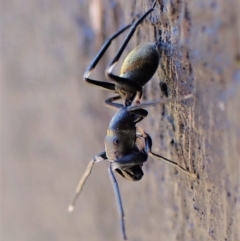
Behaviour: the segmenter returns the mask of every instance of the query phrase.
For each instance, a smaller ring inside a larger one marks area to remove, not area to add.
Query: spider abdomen
[[[149,43],[145,44],[142,44],[135,48],[129,53],[125,59],[121,68],[120,75],[122,77],[133,80],[142,86],[144,86],[152,77],[156,71],[159,63],[159,54],[156,48],[156,44],[154,43]]]

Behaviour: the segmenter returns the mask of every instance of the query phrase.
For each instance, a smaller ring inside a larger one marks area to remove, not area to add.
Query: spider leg
[[[116,199],[117,203],[118,210],[121,221],[121,228],[124,240],[128,240],[127,239],[125,228],[124,217],[124,212],[121,197],[119,187],[116,179],[112,170],[112,163],[111,163],[108,169],[109,175],[110,178],[112,183]]]
[[[129,112],[133,115],[133,120],[135,124],[143,120],[148,114],[148,112],[144,109],[139,108],[139,109],[130,110]],[[122,98],[121,97],[120,95],[116,95],[118,96],[111,97],[105,100],[106,107],[107,106],[115,109],[119,109],[123,107],[125,106],[123,105],[121,105],[123,104],[112,102],[117,100]]]
[[[111,97],[105,100],[105,105],[108,107],[112,107],[118,109],[123,107],[123,105],[119,103],[116,103],[112,102],[120,99],[121,99],[121,96],[120,95],[116,95],[118,96]]]
[[[112,102],[118,100],[122,98],[120,95],[118,95],[113,97],[112,97],[105,100],[105,105],[109,107],[119,108],[123,107],[123,105],[118,103],[116,103]],[[130,99],[125,101],[125,106],[130,106],[135,97],[136,97],[136,93],[134,93]],[[138,96],[137,98],[140,100],[141,97]]]
[[[192,93],[183,97],[168,99],[164,99],[156,101],[145,102],[140,104],[129,106],[128,105],[127,109],[134,117],[134,122],[135,124],[143,120],[148,114],[148,112],[144,109],[141,108],[143,107],[147,108],[145,107],[155,106],[161,104],[165,104],[174,101],[180,101],[188,99],[193,97]],[[119,106],[117,106],[115,107],[121,108],[120,104]]]
[[[88,78],[91,72],[96,66],[108,48],[111,44],[112,41],[127,29],[132,26],[129,24],[121,29],[108,39],[101,48],[87,69],[84,74],[84,79],[87,83],[91,84],[96,85],[105,89],[115,91],[115,84],[101,81],[95,80]]]
[[[153,11],[156,4],[156,1],[155,1],[152,7],[145,13],[135,22],[132,24],[130,29],[127,35],[118,52],[114,58],[109,65],[108,69],[108,73],[111,74],[112,69],[116,63],[117,63],[123,52],[126,46],[130,40],[134,33],[138,25]]]
[[[109,78],[116,83],[120,85],[122,85],[129,89],[131,89],[136,92],[140,92],[139,96],[141,97],[142,87],[142,86],[132,80],[117,76],[113,74],[112,75],[112,71],[116,63],[117,63],[121,56],[128,43],[132,37],[138,25],[153,11],[157,1],[156,0],[153,4],[153,6],[136,21],[132,24],[130,29],[126,37],[118,51],[116,55],[110,63],[107,69],[106,73]]]
[[[192,176],[193,178],[197,178],[197,175],[194,173],[192,173],[178,164],[179,163],[170,160],[166,158],[151,151],[152,144],[152,140],[150,136],[145,131],[138,127],[137,128],[137,132],[144,138],[145,142],[145,150],[149,155],[154,157],[158,159],[158,160],[162,160],[178,168],[187,174]]]
[[[194,100],[194,96],[193,94],[190,94],[186,95],[182,97],[171,98],[156,100],[158,101],[153,101],[145,102],[140,104],[129,106],[127,107],[128,111],[132,112],[133,111],[143,108],[149,107],[151,106],[155,106],[163,104],[165,104],[175,101],[177,102],[193,98]]]
[[[69,204],[68,210],[69,212],[73,211],[76,201],[81,192],[84,185],[87,179],[91,173],[92,170],[95,163],[100,161],[105,160],[107,159],[106,154],[107,153],[103,152],[94,156],[94,157],[90,162],[87,167],[83,175],[80,180],[78,185],[76,189],[76,193],[74,198],[70,205]]]

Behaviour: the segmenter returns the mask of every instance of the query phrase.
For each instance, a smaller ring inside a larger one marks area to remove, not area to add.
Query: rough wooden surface
[[[75,188],[88,162],[93,155],[103,150],[103,141],[109,121],[115,112],[104,107],[103,100],[109,95],[103,91],[83,83],[82,76],[85,69],[106,38],[150,7],[151,1],[90,0],[70,1],[27,1],[5,0],[1,5],[1,239],[6,241],[59,240],[121,240],[121,236],[115,200],[107,172],[107,163],[98,163],[88,181],[73,213],[67,213],[67,207],[74,193]],[[240,241],[240,167],[239,163],[240,151],[240,4],[238,0],[230,1],[196,1],[159,0],[156,9],[138,29],[131,42],[127,47],[127,52],[140,43],[157,41],[163,49],[160,66],[152,81],[145,88],[144,99],[157,99],[168,96],[170,98],[190,93],[195,93],[195,100],[182,103],[174,103],[150,109],[148,118],[140,124],[153,138],[153,150],[173,160],[177,161],[199,175],[199,180],[195,180],[178,171],[173,167],[150,158],[144,167],[145,175],[140,182],[133,183],[119,178],[120,185],[126,216],[126,227],[129,240],[210,241]],[[104,69],[118,48],[122,38],[114,42],[92,76],[104,80]]]

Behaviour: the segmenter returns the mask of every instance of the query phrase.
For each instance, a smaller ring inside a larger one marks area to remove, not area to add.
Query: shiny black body
[[[147,116],[148,112],[142,108],[175,101],[181,101],[187,99],[192,98],[192,94],[184,97],[148,102],[136,105],[132,105],[127,107],[123,105],[117,104],[118,110],[113,117],[110,122],[104,142],[105,142],[105,151],[98,154],[91,160],[78,185],[74,199],[69,207],[69,211],[73,210],[77,198],[81,192],[84,185],[92,170],[95,163],[104,160],[108,160],[110,164],[108,170],[110,178],[112,182],[115,194],[120,217],[121,219],[121,227],[124,239],[127,239],[126,236],[124,220],[124,212],[119,189],[117,181],[113,172],[114,169],[120,176],[132,181],[140,181],[144,174],[142,169],[143,165],[147,160],[149,155],[169,163],[196,178],[196,175],[191,173],[177,163],[170,160],[151,151],[152,143],[151,137],[143,130],[135,125]]]

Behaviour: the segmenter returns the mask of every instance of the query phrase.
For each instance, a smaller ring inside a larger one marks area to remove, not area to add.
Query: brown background
[[[1,241],[80,240],[121,240],[121,236],[115,200],[107,172],[107,163],[101,163],[96,166],[72,214],[67,213],[67,207],[72,198],[78,181],[92,156],[104,149],[103,141],[110,118],[115,112],[103,106],[103,100],[109,95],[103,91],[83,83],[82,76],[85,69],[106,38],[135,17],[149,9],[152,1],[94,0],[31,1],[3,0],[1,4]],[[239,163],[240,145],[240,2],[236,0],[170,1],[159,0],[156,9],[138,29],[127,49],[128,53],[138,43],[158,41],[161,34],[164,44],[164,50],[158,72],[145,88],[144,99],[158,99],[166,94],[163,87],[167,86],[168,97],[180,96],[190,92],[196,95],[195,101],[188,101],[184,104],[174,103],[151,109],[148,117],[140,124],[153,138],[153,150],[186,166],[200,176],[199,180],[195,180],[163,162],[154,161],[151,157],[144,167],[145,175],[142,181],[134,183],[119,179],[126,217],[126,227],[129,240],[137,240],[236,241],[240,240],[240,194],[239,185],[240,167]],[[104,80],[104,69],[115,53],[123,38],[119,38],[114,42],[92,76]]]

